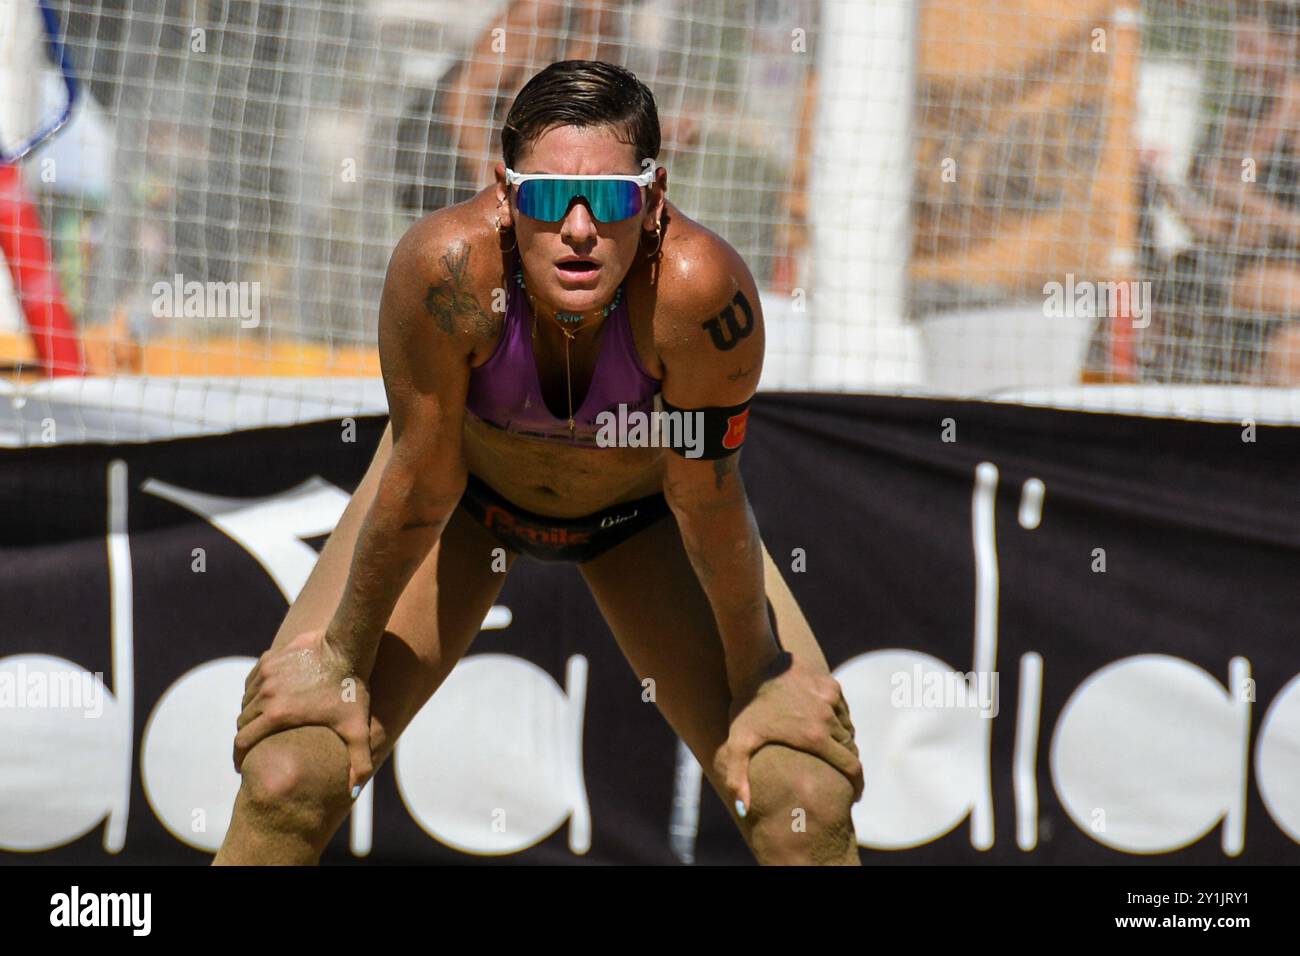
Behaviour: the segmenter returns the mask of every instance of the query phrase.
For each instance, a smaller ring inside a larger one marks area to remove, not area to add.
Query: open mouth
[[[594,260],[584,259],[575,259],[558,262],[557,267],[560,271],[577,275],[585,274],[599,270],[599,265]]]
[[[587,282],[597,278],[600,270],[600,264],[593,260],[581,258],[573,258],[556,263],[556,270],[561,279],[576,282]]]

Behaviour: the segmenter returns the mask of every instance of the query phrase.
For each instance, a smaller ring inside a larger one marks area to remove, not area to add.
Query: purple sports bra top
[[[596,447],[597,415],[605,410],[617,414],[621,403],[629,410],[651,411],[661,383],[643,369],[631,332],[628,299],[625,289],[616,308],[606,319],[592,380],[581,405],[574,408],[575,430],[571,436],[566,417],[555,417],[544,401],[532,345],[533,316],[525,293],[514,279],[519,263],[517,251],[510,258],[505,321],[497,346],[488,360],[471,371],[466,408],[478,418],[505,430],[522,435]]]

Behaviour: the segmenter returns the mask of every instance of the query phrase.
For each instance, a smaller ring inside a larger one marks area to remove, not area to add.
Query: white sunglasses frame
[[[574,180],[581,181],[614,180],[632,181],[643,187],[648,187],[653,185],[659,166],[656,166],[639,175],[616,174],[612,175],[578,175],[556,174],[521,174],[507,167],[505,171],[507,184],[512,186],[521,184],[529,180]]]

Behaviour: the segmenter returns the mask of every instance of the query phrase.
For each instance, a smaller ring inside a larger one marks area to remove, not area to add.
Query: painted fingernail
[[[361,792],[362,788],[360,785],[355,785],[351,791],[351,797],[354,801],[358,798]]]
[[[740,800],[735,800],[735,808],[737,815],[741,818],[745,818],[747,813],[744,803]]]

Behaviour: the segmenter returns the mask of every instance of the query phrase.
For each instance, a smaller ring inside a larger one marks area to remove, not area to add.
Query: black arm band
[[[660,423],[661,443],[683,457],[709,460],[723,458],[736,453],[744,442],[750,402],[752,398],[736,406],[686,409],[671,405],[659,393],[656,397],[656,411],[669,414]]]

